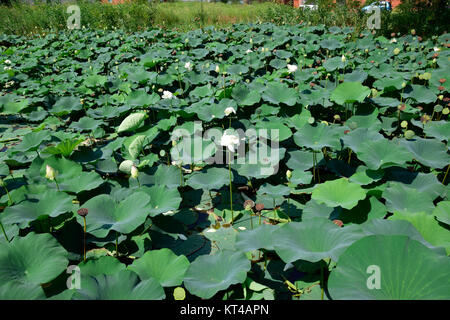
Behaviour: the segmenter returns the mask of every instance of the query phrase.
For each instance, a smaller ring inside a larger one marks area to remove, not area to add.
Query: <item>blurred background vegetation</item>
[[[308,23],[312,25],[323,24],[327,26],[353,27],[356,34],[367,28],[366,21],[370,14],[363,14],[361,7],[377,0],[368,0],[364,3],[354,0],[340,1],[326,0],[309,0],[305,2],[319,5],[317,10],[304,10],[300,8],[294,8],[288,3],[293,0],[263,1],[253,0],[205,2],[181,2],[175,1],[167,2],[136,0],[114,5],[92,0],[56,2],[35,0],[33,5],[23,0],[1,0],[0,11],[0,33],[25,35],[63,30],[67,29],[66,22],[70,14],[66,12],[68,5],[77,4],[81,11],[81,25],[87,28],[104,29],[124,29],[131,32],[152,28],[163,28],[181,30],[188,30],[210,25],[221,27],[242,22],[271,22],[279,24],[289,24]],[[382,12],[381,29],[377,30],[378,34],[389,35],[393,33],[408,33],[413,29],[422,37],[439,34],[449,30],[450,20],[448,1],[442,0],[403,0],[401,4],[391,12]]]

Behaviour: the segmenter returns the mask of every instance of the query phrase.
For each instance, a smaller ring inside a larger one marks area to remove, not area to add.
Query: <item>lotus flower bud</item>
[[[334,114],[334,118],[336,121],[340,121],[341,120],[340,115],[336,114],[335,116]]]
[[[220,68],[219,65],[216,65],[215,72],[218,73],[220,72]]]
[[[55,170],[51,167],[52,166],[46,165],[46,173],[45,177],[50,180],[54,180],[56,175],[56,174]]]
[[[256,204],[255,207],[256,211],[260,212],[260,211],[264,209],[264,204],[260,203]]]
[[[286,172],[286,176],[288,180],[290,180],[292,176],[292,171],[291,170],[287,170]]]
[[[136,166],[134,164],[131,168],[131,177],[137,179],[139,174],[139,172]]]
[[[249,199],[244,202],[244,206],[245,210],[250,211],[255,205],[254,201],[253,201],[250,199]]]
[[[341,60],[344,64],[345,63],[346,59],[345,55],[342,55]]]
[[[80,215],[82,217],[86,217],[88,214],[88,209],[86,208],[81,208],[77,211],[78,215]]]
[[[404,88],[406,87],[406,82],[402,82],[402,86],[401,84],[402,88]]]

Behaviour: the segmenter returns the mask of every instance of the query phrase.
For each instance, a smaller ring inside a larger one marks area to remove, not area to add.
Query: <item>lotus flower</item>
[[[219,65],[216,65],[215,72],[219,73],[220,71],[220,69]]]
[[[77,211],[78,215],[79,215],[84,218],[85,217],[88,215],[88,209],[86,208],[81,208]]]
[[[139,174],[139,172],[136,166],[134,165],[132,165],[131,170],[131,177],[137,179]]]
[[[247,49],[249,50],[246,50],[246,54],[253,52],[251,49]]]
[[[342,55],[341,60],[344,64],[345,63],[346,59],[345,55]]]
[[[236,114],[236,110],[232,107],[227,107],[224,111],[225,115],[228,116],[232,113]]]
[[[47,165],[46,166],[46,173],[45,177],[50,180],[55,180],[56,173],[54,169],[51,166]]]
[[[9,60],[5,60],[4,63],[7,64],[11,64],[11,61]]]
[[[185,62],[187,63],[183,66],[190,71],[192,70],[192,66],[191,62]]]
[[[436,52],[442,51],[441,50],[441,49],[437,47],[435,47],[432,49]]]
[[[174,97],[174,96],[170,91],[164,90],[166,91],[163,91],[162,99],[173,99]]]
[[[292,171],[291,170],[287,170],[286,172],[286,176],[288,180],[290,180],[292,176]]]
[[[239,137],[235,135],[224,133],[224,134],[221,139],[220,144],[221,142],[221,146],[225,146],[226,147],[232,152],[234,152],[234,146],[237,145],[235,146],[239,145]]]
[[[298,67],[296,65],[292,65],[288,64],[287,66],[289,73],[292,73],[297,71]]]

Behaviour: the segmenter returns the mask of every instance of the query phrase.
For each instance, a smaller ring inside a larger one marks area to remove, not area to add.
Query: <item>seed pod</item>
[[[77,211],[78,215],[80,215],[82,217],[86,217],[88,214],[88,209],[86,208],[81,208]]]
[[[257,203],[255,206],[256,211],[260,212],[261,211],[264,209],[264,204],[260,203]]]
[[[250,199],[249,199],[244,202],[244,206],[245,210],[250,211],[255,205],[254,201],[253,201]]]

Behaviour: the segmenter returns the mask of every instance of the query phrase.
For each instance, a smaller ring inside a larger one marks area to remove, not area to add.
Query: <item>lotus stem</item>
[[[181,165],[179,166],[180,172],[180,185],[182,188],[183,184],[183,178],[182,169]]]
[[[320,268],[321,274],[321,300],[324,300],[324,272],[322,264]]]
[[[450,163],[447,167],[447,169],[443,179],[442,183],[445,184],[445,181],[448,174],[450,167]]]
[[[273,215],[274,219],[276,219],[276,212],[275,199],[273,199],[273,210],[274,208]]]
[[[230,198],[230,205],[232,218],[231,223],[233,223],[234,219],[233,205],[232,196],[232,182],[231,165],[231,151],[228,151],[229,155],[229,180]]]
[[[84,223],[84,262],[86,262],[86,217],[83,217]]]
[[[54,178],[55,183],[57,187],[57,190],[60,191],[59,185],[58,184],[56,178]]]
[[[9,192],[6,186],[6,184],[3,185],[3,186],[5,190],[8,197],[8,204],[11,205],[13,204],[11,203],[13,203]]]
[[[352,151],[350,148],[348,152],[349,153],[348,164],[350,164],[351,159]]]
[[[10,242],[8,238],[5,230],[2,223],[0,221],[0,226],[4,235],[5,238],[7,242]]]
[[[139,189],[141,186],[138,176],[136,179],[138,183]]]
[[[116,230],[116,257],[120,256],[119,255],[118,250],[118,233]]]

